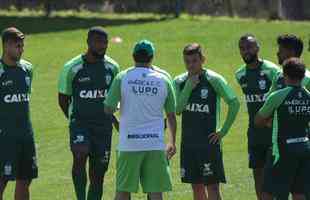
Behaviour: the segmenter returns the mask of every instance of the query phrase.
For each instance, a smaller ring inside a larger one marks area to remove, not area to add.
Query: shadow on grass
[[[57,16],[53,17],[31,16],[20,17],[18,16],[0,16],[0,29],[2,30],[7,27],[14,26],[18,28],[22,31],[27,34],[45,33],[52,32],[65,31],[81,29],[85,29],[89,28],[93,26],[101,26],[105,27],[110,26],[117,26],[133,24],[139,24],[162,21],[170,19],[170,17],[152,18],[153,17],[145,18],[132,18],[134,19],[115,18],[111,19],[107,18],[101,18],[97,17],[91,18],[86,18],[73,16],[67,17],[61,17]]]

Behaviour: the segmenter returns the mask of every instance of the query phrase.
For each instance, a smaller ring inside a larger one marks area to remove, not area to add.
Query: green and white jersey
[[[31,87],[33,76],[33,69],[32,64],[24,60],[20,60],[17,64],[17,66],[7,66],[1,59],[0,62],[0,111],[1,109],[0,116],[0,123],[5,121],[19,124],[25,122],[27,123],[30,122],[30,116],[29,103],[30,99]]]
[[[272,85],[268,94],[270,94],[275,91],[281,89],[285,88],[286,86],[284,79],[283,72],[281,71],[279,71],[273,80]],[[310,71],[308,70],[306,70],[305,77],[302,82],[302,86],[306,87],[309,91],[310,89]]]
[[[117,63],[109,57],[106,56],[101,60],[95,63],[87,63],[84,55],[79,55],[66,63],[60,75],[59,82],[59,93],[71,96],[70,115],[70,120],[80,120],[92,123],[103,125],[110,129],[112,128],[111,116],[105,114],[103,102],[104,101],[113,80],[119,71],[119,67]]]
[[[241,68],[236,71],[235,75],[236,79],[240,86],[244,95],[244,99],[246,103],[249,117],[248,133],[248,146],[263,145],[271,145],[271,128],[259,128],[255,127],[254,122],[255,115],[258,111],[263,105],[265,101],[273,80],[279,71],[278,66],[271,62],[266,60],[261,60],[260,64],[257,68],[253,69],[248,68],[246,65],[241,66]]]
[[[165,150],[164,137],[164,110],[167,113],[174,113],[176,104],[175,95],[172,83],[166,75],[158,71],[151,68],[141,67],[133,67],[119,73],[113,82],[112,86],[105,101],[105,105],[115,110],[120,101],[120,132],[118,148],[119,151],[140,151],[161,150]]]
[[[209,148],[209,141],[208,136],[216,131],[220,131],[223,136],[226,135],[234,120],[239,109],[239,103],[235,94],[224,78],[220,75],[210,70],[204,70],[203,74],[201,75],[199,84],[193,89],[192,83],[188,79],[188,73],[181,74],[175,78],[174,83],[176,89],[177,101],[177,113],[182,115],[182,145],[188,147]],[[221,97],[229,106],[229,111],[223,127],[220,127],[221,101]]]
[[[275,157],[275,163],[279,160],[280,155],[279,150],[279,146],[286,146],[290,144],[290,141],[298,141],[309,136],[310,126],[310,92],[303,87],[297,86],[289,86],[273,93],[268,97],[265,104],[260,110],[258,114],[263,117],[267,118],[273,115],[273,132],[272,136],[273,148],[273,154]]]

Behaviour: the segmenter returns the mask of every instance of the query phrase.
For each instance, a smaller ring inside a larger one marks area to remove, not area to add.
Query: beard
[[[103,59],[105,55],[105,52],[101,53],[99,53],[96,51],[91,50],[91,54],[97,59]]]
[[[21,55],[10,55],[10,59],[13,61],[17,62],[20,61],[21,57]]]
[[[247,57],[243,57],[243,59],[246,64],[250,64],[258,60],[258,55],[249,55],[251,54],[247,55]]]

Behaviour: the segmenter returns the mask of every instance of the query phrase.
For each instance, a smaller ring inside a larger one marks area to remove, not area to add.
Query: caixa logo
[[[107,90],[83,90],[81,91],[80,92],[80,97],[86,99],[91,99],[102,98],[106,97],[107,93]]]
[[[7,103],[14,103],[25,102],[29,102],[30,98],[30,95],[26,93],[22,93],[20,94],[9,94],[4,96],[4,102]]]

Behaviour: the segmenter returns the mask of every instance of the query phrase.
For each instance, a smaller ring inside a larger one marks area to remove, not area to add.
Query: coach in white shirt
[[[175,93],[171,81],[166,72],[156,67],[152,66],[152,62],[155,50],[154,46],[150,41],[142,40],[135,45],[133,55],[135,66],[119,73],[114,80],[104,104],[106,113],[114,113],[120,101],[120,131],[118,149],[116,180],[116,196],[115,200],[129,200],[130,192],[137,192],[139,187],[140,182],[144,193],[148,193],[151,200],[163,200],[162,193],[172,189],[170,170],[168,165],[168,161],[176,152],[175,140],[176,132],[176,123],[175,110],[176,104]],[[166,113],[170,130],[169,140],[166,146],[164,142],[164,110]]]

